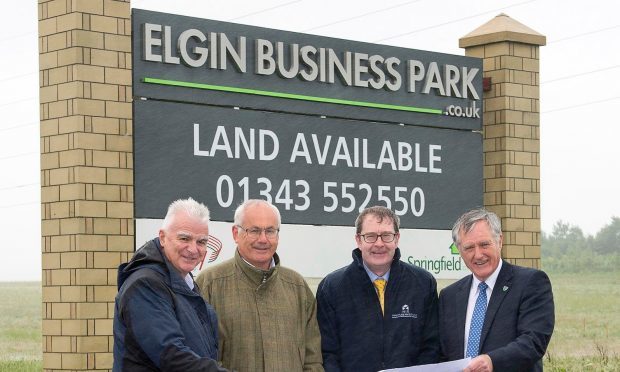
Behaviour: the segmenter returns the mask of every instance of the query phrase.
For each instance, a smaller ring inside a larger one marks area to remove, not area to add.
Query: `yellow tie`
[[[377,291],[378,297],[380,302],[382,313],[383,315],[384,311],[384,295],[386,283],[385,279],[379,278],[374,281],[374,285]]]

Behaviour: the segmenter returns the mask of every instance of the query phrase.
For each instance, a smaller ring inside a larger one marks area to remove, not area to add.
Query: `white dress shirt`
[[[475,305],[478,295],[479,290],[478,286],[481,281],[477,279],[475,275],[472,275],[472,282],[469,295],[466,317],[464,337],[464,355],[466,355],[467,350],[467,346],[471,321]],[[502,266],[502,260],[500,259],[498,266],[494,272],[484,281],[488,286],[486,290],[487,298],[487,307],[490,300],[493,289],[496,283],[497,278]]]

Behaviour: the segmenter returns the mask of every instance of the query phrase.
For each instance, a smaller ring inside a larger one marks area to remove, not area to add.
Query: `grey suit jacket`
[[[543,271],[511,265],[504,260],[492,293],[488,306],[481,335],[480,354],[489,354],[495,371],[542,371],[542,360],[554,329],[554,305],[551,284],[548,277]],[[473,275],[469,275],[442,290],[439,297],[440,336],[442,360],[456,360],[464,357],[464,335],[468,298]]]

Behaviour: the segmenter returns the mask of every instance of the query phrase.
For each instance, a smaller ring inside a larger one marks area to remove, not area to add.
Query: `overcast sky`
[[[301,0],[237,1],[133,0],[132,7],[325,36],[461,55],[465,52],[458,47],[458,39],[503,12],[547,37],[547,45],[541,48],[541,184],[542,228],[549,233],[556,221],[561,220],[580,226],[586,233],[593,234],[610,221],[612,216],[620,216],[620,147],[617,143],[620,139],[620,49],[617,44],[620,37],[619,2],[612,0],[589,2],[571,0],[487,1],[442,0],[390,1],[349,0],[345,1]],[[3,238],[0,263],[0,281],[40,280],[40,206],[37,5],[36,0],[24,0],[1,5],[0,24],[0,85],[0,224]]]

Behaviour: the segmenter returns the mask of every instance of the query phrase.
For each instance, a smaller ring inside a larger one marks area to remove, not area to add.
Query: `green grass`
[[[8,361],[0,361],[0,372],[38,372],[42,370],[42,360],[10,360]]]
[[[554,333],[544,360],[545,371],[620,371],[620,272],[605,273],[570,274],[550,273],[554,293],[556,320]],[[0,372],[9,371],[40,371],[42,366],[41,338],[41,290],[40,283],[0,283],[0,352]],[[441,282],[438,287],[444,287],[446,283]]]
[[[17,370],[6,363],[16,361],[27,361],[25,365],[33,364],[28,361],[37,361],[40,369],[40,362],[42,358],[41,313],[41,284],[37,282],[16,283],[12,282],[1,282],[0,287],[0,327],[0,361],[4,362],[0,367],[0,371],[7,370]]]
[[[596,356],[603,355],[620,357],[620,271],[616,272],[580,274],[550,274],[554,295],[556,320],[554,333],[548,351],[552,358],[566,356]]]
[[[544,361],[544,371],[565,372],[573,371],[578,372],[585,371],[608,372],[616,372],[620,370],[620,358],[617,357],[613,358],[603,358],[599,356],[574,357],[571,356],[554,359],[550,359],[546,358]]]

